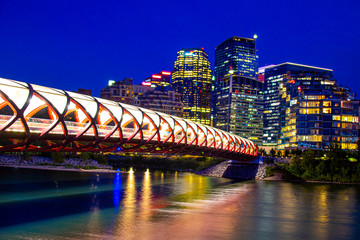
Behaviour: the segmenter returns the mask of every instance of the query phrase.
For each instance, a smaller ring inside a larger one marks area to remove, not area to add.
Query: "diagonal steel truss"
[[[201,155],[243,160],[256,158],[258,151],[257,146],[251,141],[215,128],[158,112],[108,100],[12,80],[0,78],[0,151],[75,151],[110,152],[114,151],[133,152]]]

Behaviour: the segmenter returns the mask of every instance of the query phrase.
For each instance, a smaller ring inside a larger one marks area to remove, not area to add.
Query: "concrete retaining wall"
[[[209,176],[229,178],[246,180],[253,179],[263,179],[265,176],[265,164],[253,164],[241,163],[236,161],[228,160],[216,165],[201,171],[196,172],[196,175],[197,174],[205,176]]]

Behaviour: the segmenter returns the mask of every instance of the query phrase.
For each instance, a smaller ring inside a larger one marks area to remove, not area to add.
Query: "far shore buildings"
[[[145,108],[156,111],[179,117],[183,117],[183,104],[180,100],[180,94],[176,93],[168,84],[161,84],[154,83],[150,85],[144,84],[134,85],[132,79],[125,79],[122,81],[110,81],[108,87],[101,89],[101,98],[113,100],[118,102],[132,105]]]
[[[115,82],[114,80],[110,80],[107,87],[102,89],[101,90],[101,98],[108,99],[119,102],[127,104],[132,104],[134,98],[134,94],[133,79],[131,78],[125,78],[124,80]]]
[[[264,145],[275,147],[280,150],[288,149],[303,148],[324,149],[329,148],[331,143],[338,143],[342,149],[356,149],[356,143],[358,139],[359,123],[359,101],[354,99],[353,93],[347,88],[339,86],[333,78],[333,70],[311,66],[292,63],[289,62],[269,67],[265,69],[265,84],[264,127],[264,135],[263,137]]]
[[[134,105],[144,108],[156,111],[179,117],[183,117],[183,104],[180,100],[180,94],[175,92],[170,86],[159,86],[154,89],[152,89],[144,93],[145,94],[138,95],[134,101]]]

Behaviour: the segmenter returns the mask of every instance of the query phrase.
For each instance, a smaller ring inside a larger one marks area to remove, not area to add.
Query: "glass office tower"
[[[215,54],[215,69],[214,73],[216,82],[220,82],[228,73],[230,69],[234,70],[234,73],[240,76],[243,76],[251,78],[257,78],[257,59],[255,45],[255,39],[238,37],[234,36],[226,40],[216,47]]]
[[[228,131],[241,135],[243,132],[247,138],[251,139],[258,144],[262,143],[262,115],[263,108],[262,104],[263,96],[262,87],[263,89],[263,83],[257,80],[257,61],[255,39],[238,37],[231,37],[216,47],[215,54],[215,69],[214,73],[215,77],[213,95],[212,109],[213,121],[213,126]]]
[[[218,113],[216,121],[216,127],[225,131],[250,139],[258,145],[262,145],[263,127],[263,91],[262,93],[263,86],[262,82],[252,78],[231,74],[227,74],[223,79],[218,100]]]
[[[212,84],[211,82],[212,72],[210,68],[210,63],[208,59],[208,55],[203,48],[186,48],[178,51],[177,54],[177,58],[174,65],[174,70],[172,76],[172,85],[176,92],[180,93],[181,99],[184,105],[183,114],[183,118],[204,124],[210,125],[211,121],[211,90]]]

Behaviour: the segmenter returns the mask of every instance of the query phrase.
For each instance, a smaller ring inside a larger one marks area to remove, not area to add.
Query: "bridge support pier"
[[[208,168],[201,171],[196,172],[196,174],[207,176],[211,176],[228,178],[245,180],[256,179],[263,179],[265,176],[265,166],[262,161],[262,159],[257,159],[252,162],[245,162],[232,160],[228,160],[214,166]]]

